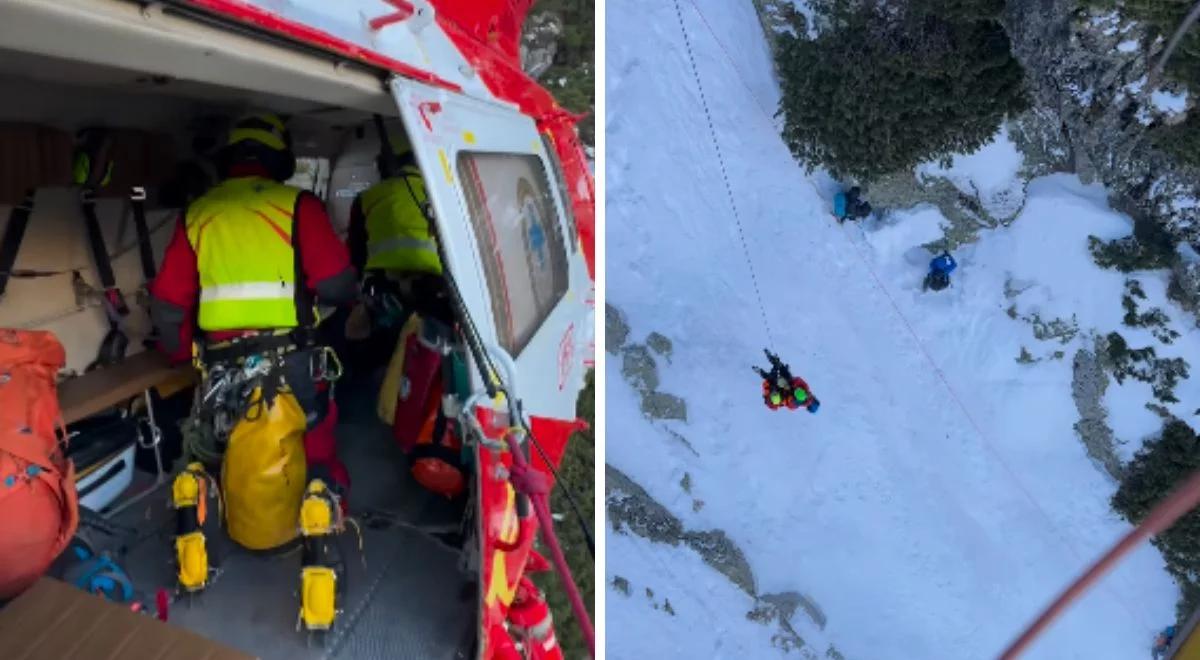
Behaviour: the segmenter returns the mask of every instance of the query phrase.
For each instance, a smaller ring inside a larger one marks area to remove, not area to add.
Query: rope
[[[966,419],[983,442],[984,446],[1005,471],[1017,488],[1057,534],[1059,539],[1069,552],[1082,564],[1085,560],[1059,529],[1049,515],[1017,477],[1016,474],[995,448],[949,382],[944,373],[927,349],[919,336],[864,255],[856,242],[850,238],[844,225],[840,235],[854,247],[856,254],[874,281],[875,285],[887,299],[895,312],[912,337],[918,348]],[[692,1],[694,7],[740,79],[742,75],[728,51],[699,8]],[[1125,600],[1110,590],[1110,594],[1129,613],[1132,618],[1141,622],[1144,627],[1150,627],[1142,617],[1133,611]],[[774,126],[771,118],[751,91],[751,95],[770,124]],[[749,91],[749,87],[743,78],[742,83]],[[674,0],[678,14],[678,0]],[[688,54],[692,56],[689,41]],[[680,14],[681,27],[683,22]],[[685,29],[685,43],[687,38]]]
[[[1007,474],[1012,482],[1040,515],[1049,527],[1055,531],[1063,545],[1080,564],[1086,561],[1061,531],[1035,497],[1028,491],[1012,469],[996,449],[948,380],[943,371],[932,356],[899,306],[868,261],[857,243],[849,237],[844,225],[841,234],[845,240],[854,246],[855,252],[874,281],[876,286],[885,296],[902,323],[906,328],[924,357],[942,384],[965,418],[982,441],[983,445]],[[1118,603],[1135,619],[1141,622],[1143,626],[1149,627],[1145,620],[1131,609],[1124,599],[1110,591]]]
[[[1165,531],[1200,503],[1200,469],[1192,474],[1185,483],[1152,509],[1143,522],[1114,545],[1106,554],[1091,565],[1088,570],[1072,583],[1003,653],[1000,660],[1014,660],[1075,600],[1116,565],[1126,555],[1147,538]]]
[[[468,311],[456,281],[448,269],[443,273],[466,331],[464,337],[476,361],[480,376],[492,397],[497,393],[503,393],[507,401],[512,402],[512,416],[516,417],[526,436],[542,458],[569,504],[591,555],[595,556],[593,531],[588,527],[589,519],[582,515],[581,509],[569,486],[563,482],[557,469],[525,420],[522,404],[499,378],[500,373],[487,351],[483,348],[480,334],[473,318]]]
[[[749,269],[757,301],[770,346],[776,346],[773,336],[748,246],[725,163],[720,147],[711,112],[708,106],[700,76],[680,7],[679,0],[673,0],[682,33],[686,49],[705,115],[720,169],[725,189],[727,193],[746,262]]]
[[[511,478],[515,488],[529,497],[533,505],[545,543],[549,546],[552,561],[565,589],[577,622],[589,646],[591,656],[595,658],[595,632],[578,587],[573,578],[554,528],[548,500],[549,487],[544,480],[544,476],[529,465],[519,444],[516,433],[510,432],[504,436],[514,463]]]

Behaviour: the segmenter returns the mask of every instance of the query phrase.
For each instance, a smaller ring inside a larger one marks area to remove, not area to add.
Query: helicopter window
[[[537,156],[487,153],[460,153],[457,168],[465,189],[472,222],[488,281],[493,312],[502,346],[515,357],[524,349],[568,289],[568,265],[562,226],[551,192],[551,185],[542,161]]]

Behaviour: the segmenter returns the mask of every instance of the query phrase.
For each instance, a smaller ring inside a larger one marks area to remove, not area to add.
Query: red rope
[[[1126,555],[1145,539],[1164,531],[1200,503],[1200,470],[1196,470],[1185,483],[1155,507],[1142,523],[1124,537],[1065,590],[1017,639],[1001,656],[999,660],[1014,660],[1074,601],[1110,570]]]
[[[516,490],[525,494],[530,498],[537,516],[544,540],[551,550],[551,559],[567,593],[576,620],[588,644],[591,656],[595,658],[595,636],[594,629],[578,587],[573,578],[555,532],[548,501],[549,489],[548,481],[544,475],[530,467],[514,433],[507,433],[506,438],[513,461],[511,480]]]

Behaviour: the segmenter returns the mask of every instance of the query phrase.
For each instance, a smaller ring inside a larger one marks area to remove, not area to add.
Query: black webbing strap
[[[4,294],[9,279],[15,265],[20,246],[32,212],[34,201],[34,190],[29,190],[21,203],[12,208],[3,237],[0,241],[0,297]]]
[[[144,279],[148,283],[152,281],[156,274],[156,267],[150,233],[146,218],[145,207],[145,201],[147,197],[145,188],[140,186],[133,186],[129,198],[132,210],[138,241]]]
[[[107,301],[111,306],[111,310],[122,317],[128,315],[129,310],[120,291],[116,286],[116,282],[110,259],[95,209],[94,191],[88,188],[84,188],[81,195],[81,201],[90,247]]]

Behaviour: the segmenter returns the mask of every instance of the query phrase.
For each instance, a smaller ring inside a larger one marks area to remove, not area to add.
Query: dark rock
[[[686,421],[687,417],[686,402],[678,396],[659,392],[647,392],[643,395],[641,407],[642,412],[652,419],[671,419]]]
[[[605,351],[611,354],[618,354],[628,339],[630,328],[622,313],[616,307],[606,303],[605,312],[606,335],[605,340]]]
[[[683,534],[682,523],[664,507],[656,501],[642,488],[617,469],[606,464],[606,506],[610,525],[617,531],[628,531],[636,535],[656,542],[677,545],[681,542]]]
[[[537,79],[551,67],[558,49],[557,44],[563,32],[562,18],[552,12],[544,11],[529,14],[524,26],[520,47],[520,53],[522,68],[531,77]]]
[[[756,594],[755,580],[752,570],[739,547],[721,530],[712,530],[703,532],[686,532],[683,536],[684,542],[701,555],[705,562],[726,576],[737,586],[751,596]]]
[[[639,344],[633,344],[625,347],[621,352],[623,357],[621,373],[628,383],[644,395],[649,392],[657,389],[660,381],[656,362],[647,347]]]
[[[670,339],[663,335],[657,332],[652,332],[646,339],[648,347],[660,355],[664,356],[669,361],[672,355],[673,349],[673,345]]]

